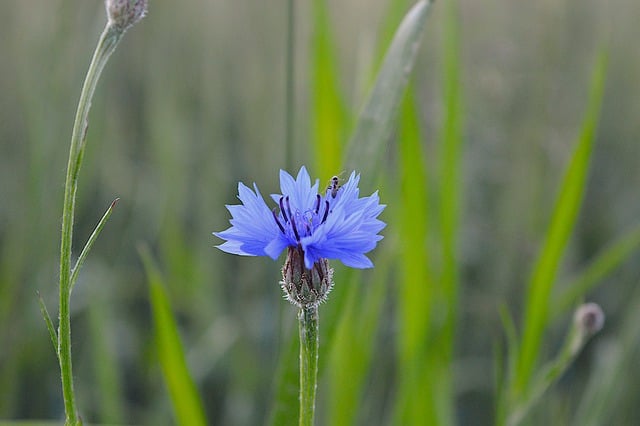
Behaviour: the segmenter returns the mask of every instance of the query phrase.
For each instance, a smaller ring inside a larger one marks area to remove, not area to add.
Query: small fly
[[[338,191],[341,187],[340,182],[339,184],[340,178],[336,175],[331,178],[329,184],[326,191],[330,191],[331,197],[334,198],[336,197]]]

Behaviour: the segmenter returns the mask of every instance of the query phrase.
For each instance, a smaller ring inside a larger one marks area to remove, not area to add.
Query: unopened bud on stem
[[[142,19],[145,15],[147,11],[147,0],[105,0],[105,4],[108,17],[108,25],[116,28],[123,32],[130,27]]]
[[[300,308],[316,307],[327,299],[327,296],[333,286],[333,269],[329,267],[329,263],[327,259],[322,258],[315,263],[312,269],[306,269],[304,259],[304,254],[301,248],[297,247],[289,247],[286,260],[282,270],[283,278],[281,285],[289,301]]]
[[[589,338],[600,331],[603,328],[605,320],[605,315],[600,306],[595,303],[585,303],[577,308],[574,314],[574,326],[573,341],[571,345],[571,353],[575,355],[578,353]]]
[[[590,336],[601,330],[604,324],[605,316],[600,306],[594,303],[587,303],[580,306],[576,311],[574,315],[574,321],[576,325],[585,335]]]

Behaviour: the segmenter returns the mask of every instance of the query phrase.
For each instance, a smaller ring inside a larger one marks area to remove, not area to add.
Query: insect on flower
[[[327,191],[330,191],[332,198],[336,198],[337,193],[341,186],[339,183],[340,179],[338,175],[332,177],[327,188]]]

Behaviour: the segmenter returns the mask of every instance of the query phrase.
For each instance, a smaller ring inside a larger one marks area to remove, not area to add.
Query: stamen
[[[276,210],[275,207],[272,211],[273,216],[278,226],[283,234],[285,233],[285,229],[284,228],[280,222],[276,214]]]
[[[290,205],[289,196],[286,196],[285,202],[286,200],[287,209],[289,216],[289,218],[290,216],[292,221],[293,219],[293,215],[291,211]]]
[[[320,206],[321,198],[321,197],[318,193],[317,195],[317,199],[316,204],[315,213],[318,214]]]
[[[291,216],[291,222],[294,234],[296,238],[296,241],[300,242],[300,237],[296,226],[295,221],[293,216]]]
[[[327,218],[329,211],[329,204],[328,200],[325,200],[325,209],[324,214],[322,219],[321,224],[325,222]]]
[[[283,198],[285,197],[280,197],[279,203],[281,212],[282,212],[285,223],[287,223],[289,222],[286,211],[285,211],[283,203]]]

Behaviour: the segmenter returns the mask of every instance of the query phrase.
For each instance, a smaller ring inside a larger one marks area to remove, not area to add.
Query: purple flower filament
[[[302,214],[299,212],[293,213],[290,206],[289,197],[280,197],[279,203],[281,211],[280,216],[276,212],[275,207],[272,212],[277,225],[281,232],[286,235],[288,229],[291,229],[296,241],[300,244],[301,235],[304,237],[311,235],[313,229],[318,226],[326,222],[327,217],[329,213],[329,201],[325,199],[324,206],[324,212],[321,220],[319,220],[320,205],[322,200],[321,196],[317,194],[315,209]],[[304,232],[300,232],[299,224],[304,224]],[[284,209],[283,200],[285,200],[286,210]],[[298,218],[296,222],[296,217]]]

